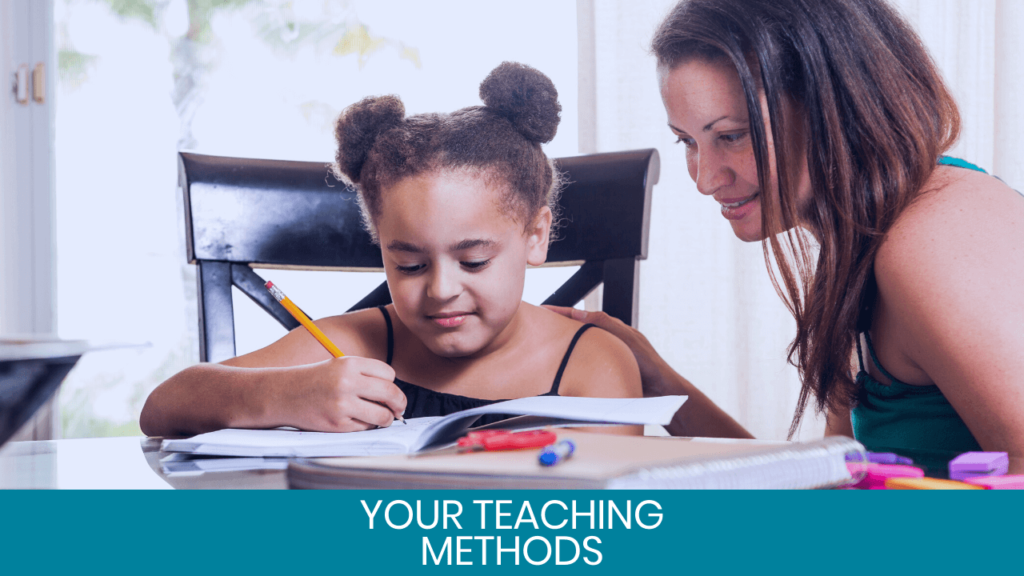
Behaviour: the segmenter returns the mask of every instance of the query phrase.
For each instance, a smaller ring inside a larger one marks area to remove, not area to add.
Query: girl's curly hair
[[[348,107],[338,118],[335,128],[337,151],[333,168],[336,175],[357,188],[366,226],[376,242],[375,219],[381,215],[382,193],[402,179],[428,172],[449,169],[477,169],[490,181],[500,183],[503,190],[502,205],[511,217],[528,227],[541,207],[548,206],[555,212],[561,179],[540,146],[554,139],[561,109],[554,86],[549,78],[537,70],[519,63],[503,62],[481,82],[479,94],[485,105],[468,107],[448,114],[422,114],[406,117],[402,101],[395,95],[370,97]]]

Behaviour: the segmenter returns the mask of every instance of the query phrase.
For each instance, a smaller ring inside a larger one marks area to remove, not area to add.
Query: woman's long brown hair
[[[660,65],[670,69],[694,58],[731,63],[738,72],[745,96],[761,194],[764,257],[774,285],[796,320],[797,334],[789,348],[789,361],[800,369],[802,387],[789,433],[793,437],[812,394],[818,411],[847,409],[857,401],[851,362],[856,335],[870,326],[870,314],[876,291],[873,268],[875,256],[886,232],[922,190],[939,157],[959,136],[960,120],[956,105],[915,32],[884,0],[683,0],[672,10],[657,30],[652,46]],[[798,207],[793,189],[801,160],[787,143],[783,99],[793,105],[803,133],[812,194],[809,205]],[[766,99],[778,181],[770,182],[769,150],[760,96]],[[798,225],[805,224],[820,244],[816,265],[813,261],[813,246]]]

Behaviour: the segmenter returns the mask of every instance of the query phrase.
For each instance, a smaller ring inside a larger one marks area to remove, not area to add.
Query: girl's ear
[[[550,207],[544,206],[538,212],[533,222],[526,232],[528,249],[527,258],[527,264],[534,266],[538,266],[542,264],[546,261],[549,242],[550,231],[552,222],[552,213]]]

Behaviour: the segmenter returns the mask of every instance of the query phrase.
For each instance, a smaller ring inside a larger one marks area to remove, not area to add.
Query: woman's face
[[[405,178],[383,193],[381,210],[376,225],[390,291],[398,317],[434,354],[444,357],[465,357],[487,352],[493,343],[499,344],[520,308],[527,264],[538,265],[546,260],[551,214],[549,208],[542,209],[529,229],[509,216],[501,206],[500,193],[491,180],[469,171],[441,171]]]
[[[756,162],[753,152],[747,106],[738,74],[731,65],[691,59],[670,70],[665,67],[659,68],[661,94],[668,116],[669,127],[685,147],[688,171],[701,193],[712,197],[721,204],[722,215],[729,220],[737,237],[748,242],[762,240],[762,191],[759,187]],[[800,120],[787,103],[784,107],[787,127],[793,127],[788,157],[799,162],[795,189],[800,214],[811,196]],[[776,183],[775,157],[770,127],[766,125],[770,163],[770,182]],[[767,106],[762,96],[763,117],[768,120]],[[778,194],[774,188],[767,193]]]

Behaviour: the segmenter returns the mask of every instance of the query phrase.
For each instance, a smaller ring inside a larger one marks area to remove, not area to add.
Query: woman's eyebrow
[[[706,132],[710,130],[714,124],[721,120],[728,118],[728,115],[725,115],[714,120],[703,127],[703,131]]]
[[[704,126],[702,130],[705,132],[709,131],[713,126],[713,125],[721,120],[729,118],[730,116],[726,115],[716,119]],[[668,125],[670,129],[678,133],[686,133],[686,131],[678,128],[669,123]]]
[[[493,246],[497,243],[493,240],[483,239],[466,239],[454,244],[449,247],[449,251],[461,251],[479,247],[488,248]]]

